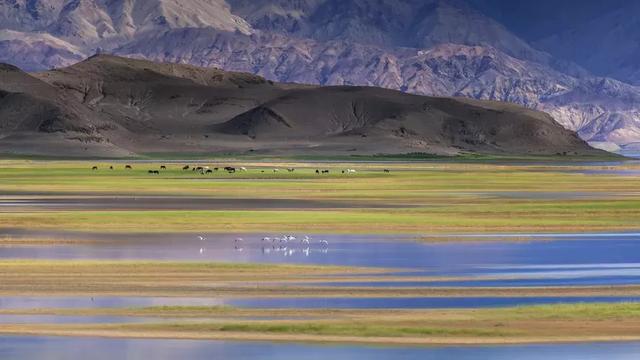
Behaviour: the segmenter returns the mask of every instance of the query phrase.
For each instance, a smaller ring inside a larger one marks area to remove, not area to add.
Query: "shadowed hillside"
[[[573,133],[560,126],[547,114],[504,103],[418,96],[385,89],[364,87],[320,87],[274,83],[254,75],[186,65],[163,64],[104,55],[99,55],[68,68],[30,75],[10,66],[4,66],[0,72],[0,109],[3,141],[1,151],[6,152],[57,155],[119,156],[135,153],[169,152],[182,153],[252,153],[296,155],[322,155],[428,153],[446,155],[465,153],[500,154],[599,154]]]

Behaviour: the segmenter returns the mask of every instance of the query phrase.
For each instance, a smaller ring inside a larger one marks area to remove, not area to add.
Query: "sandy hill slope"
[[[105,55],[99,55],[67,68],[30,75],[10,66],[2,67],[0,111],[3,115],[1,151],[7,151],[65,155],[118,156],[135,153],[253,153],[303,155],[422,153],[445,154],[473,153],[492,154],[599,154],[575,134],[559,125],[547,114],[504,103],[411,95],[392,90],[369,87],[321,87],[274,83],[254,75],[186,65],[164,64]],[[44,145],[25,149],[5,139],[28,139],[30,134]],[[25,100],[11,98],[25,95],[28,100],[40,104],[19,115],[14,113]]]

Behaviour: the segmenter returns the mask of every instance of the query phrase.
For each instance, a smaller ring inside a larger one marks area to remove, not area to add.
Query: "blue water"
[[[95,244],[77,244],[66,246],[18,246],[0,249],[0,258],[10,259],[21,258],[50,259],[137,259],[219,261],[251,263],[281,263],[361,266],[417,270],[434,275],[469,275],[511,271],[513,267],[533,265],[563,266],[567,265],[584,266],[594,266],[624,264],[640,264],[640,233],[611,233],[607,234],[552,234],[466,235],[467,240],[462,243],[423,243],[407,241],[407,236],[330,235],[315,235],[309,248],[298,244],[287,244],[286,251],[261,242],[260,238],[274,234],[204,234],[206,241],[199,241],[196,235],[147,234],[129,235],[98,235]],[[64,238],[87,238],[88,234],[71,234],[56,234]],[[241,246],[237,246],[233,239],[239,236],[245,240]],[[321,240],[327,240],[329,244],[325,249],[317,243]],[[489,238],[500,241],[486,242]],[[4,234],[0,231],[0,236],[13,236]],[[521,241],[529,237],[532,241]],[[488,268],[505,268],[495,270]]]
[[[591,360],[600,359],[623,360],[636,360],[640,355],[640,343],[602,343],[580,344],[491,346],[447,347],[407,347],[403,348],[376,346],[346,345],[326,345],[279,343],[210,341],[77,338],[31,337],[0,337],[0,360],[29,360],[36,359],[59,360],[110,360],[117,359],[121,360],[138,359],[171,360],[176,359],[209,360],[213,359],[228,360],[342,360],[361,359],[374,360],[391,359],[395,360],[432,359],[462,360],[481,359],[508,360],[516,359],[521,360]]]
[[[566,303],[640,302],[640,297],[423,297],[415,298],[411,297],[365,298],[203,298],[181,297],[98,297],[92,298],[77,296],[68,297],[0,297],[0,308],[5,309],[70,308],[116,308],[166,306],[231,306],[245,308],[318,308],[389,309],[399,308],[410,309],[464,308],[479,308]]]
[[[432,275],[469,277],[468,281],[429,283],[408,282],[395,284],[401,286],[548,286],[595,285],[627,285],[640,284],[640,233],[535,234],[455,235],[466,239],[461,243],[422,243],[408,240],[406,236],[333,235],[314,235],[309,246],[294,242],[283,245],[266,244],[259,239],[274,234],[202,234],[207,240],[201,241],[195,235],[149,234],[94,235],[96,243],[59,246],[17,246],[0,249],[0,258],[10,259],[25,258],[48,259],[143,259],[256,263],[310,264],[395,268],[405,275]],[[54,234],[63,238],[84,238],[88,234]],[[368,284],[375,286],[390,286],[381,275],[378,283]],[[239,246],[234,240],[241,236],[244,240]],[[319,244],[320,239],[330,243],[326,247]],[[365,284],[351,283],[346,285],[360,286]],[[301,238],[303,234],[294,234]]]
[[[347,287],[536,287],[559,286],[576,286],[635,285],[640,284],[640,277],[598,277],[596,278],[575,278],[557,279],[553,278],[547,279],[506,279],[484,280],[446,281],[383,281],[361,282],[345,282],[323,283],[316,284],[322,286]]]

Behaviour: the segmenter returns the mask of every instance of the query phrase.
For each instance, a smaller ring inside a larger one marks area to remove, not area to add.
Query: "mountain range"
[[[491,0],[108,0],[8,0],[0,3],[0,62],[10,63],[28,71],[39,71],[68,66],[96,53],[106,53],[134,58],[218,68],[229,71],[248,72],[276,82],[339,86],[350,85],[382,87],[419,95],[464,97],[509,102],[549,113],[555,120],[593,144],[609,148],[638,146],[640,142],[640,100],[638,48],[635,36],[640,26],[635,2],[618,2],[609,8],[598,7],[587,0],[570,20],[557,17],[542,18],[544,12],[529,11],[551,30],[534,32],[511,19],[532,3],[518,7]],[[553,1],[542,0],[538,6],[553,9]],[[570,13],[567,7],[559,13]]]

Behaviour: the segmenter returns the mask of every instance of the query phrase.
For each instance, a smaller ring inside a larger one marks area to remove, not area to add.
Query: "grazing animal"
[[[192,170],[194,173],[196,171],[196,167],[193,167]]]
[[[201,167],[198,167],[197,166],[196,171],[201,171],[205,168]]]
[[[235,173],[236,171],[237,170],[233,167],[225,167],[224,170],[230,173]]]
[[[356,173],[356,170],[352,169],[348,169],[346,170],[348,174],[355,173]]]
[[[295,168],[288,168],[287,171],[290,172],[294,172],[295,170]]]
[[[328,170],[322,170],[322,174],[327,174],[331,171]]]
[[[216,167],[215,166],[214,171],[218,172],[216,171],[219,171],[219,169],[220,168]]]
[[[127,166],[126,164],[125,169],[130,170],[132,169],[132,166],[128,165]]]
[[[153,174],[157,175],[161,173],[157,170],[149,170],[148,172],[149,174]]]
[[[185,165],[182,169],[183,171],[188,170],[189,170],[190,166],[189,165]]]
[[[245,167],[240,167],[240,171],[246,172],[247,170],[247,168]]]
[[[93,166],[92,169],[92,170],[96,171],[94,170],[98,170],[98,167],[97,166]]]
[[[384,169],[385,174],[386,173],[390,173],[390,170],[388,169]]]
[[[214,172],[212,170],[208,169],[206,172],[206,174],[211,174]]]
[[[114,170],[114,167],[112,166],[109,167],[110,170]]]
[[[163,165],[159,168],[162,170],[166,170],[167,169],[166,166]]]
[[[342,170],[342,174],[345,174],[345,172],[346,171]]]
[[[279,169],[273,169],[274,174],[275,173],[279,172]]]
[[[317,168],[315,171],[316,174],[320,174],[320,172]]]

